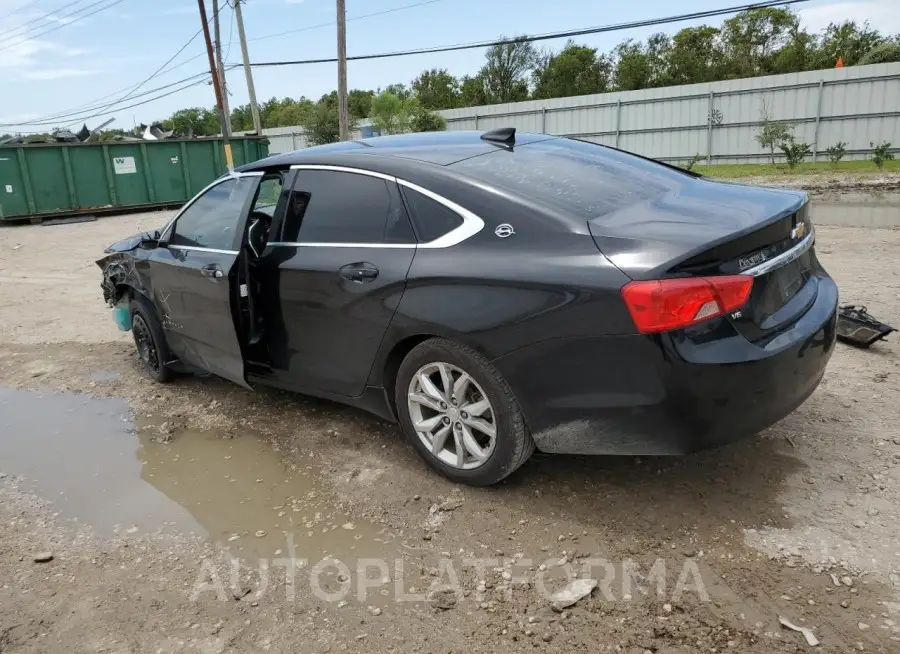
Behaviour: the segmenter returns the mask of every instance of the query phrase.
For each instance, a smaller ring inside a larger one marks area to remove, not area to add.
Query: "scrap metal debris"
[[[839,311],[837,329],[837,336],[840,340],[856,347],[867,348],[875,342],[884,338],[896,329],[877,320],[869,314],[866,307],[862,305],[848,305],[840,306]]]
[[[779,621],[781,625],[791,630],[802,633],[806,640],[808,645],[812,647],[819,645],[819,641],[809,628],[796,626],[784,618],[779,616]]]

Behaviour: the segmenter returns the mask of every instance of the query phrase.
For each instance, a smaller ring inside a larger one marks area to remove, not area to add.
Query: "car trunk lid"
[[[817,265],[811,247],[814,237],[809,219],[807,198],[804,193],[748,187],[692,179],[672,192],[621,209],[589,221],[589,228],[596,243],[606,257],[633,279],[661,279],[675,277],[745,274],[754,276],[753,290],[745,306],[729,315],[735,327],[752,342],[761,341],[780,331],[797,319],[816,298],[816,281],[813,273]]]

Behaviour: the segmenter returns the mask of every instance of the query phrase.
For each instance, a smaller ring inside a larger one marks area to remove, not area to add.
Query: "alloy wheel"
[[[434,362],[421,367],[411,379],[408,390],[408,406],[411,422],[421,442],[432,455],[443,463],[454,468],[469,470],[480,467],[490,458],[495,446],[497,434],[497,421],[494,409],[480,385],[467,373],[457,366],[443,362]]]

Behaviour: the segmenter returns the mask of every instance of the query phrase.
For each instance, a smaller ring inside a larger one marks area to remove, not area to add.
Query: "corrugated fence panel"
[[[482,130],[512,126],[523,131],[573,136],[626,149],[647,156],[670,161],[687,161],[696,155],[717,163],[763,162],[771,155],[755,141],[764,109],[772,120],[791,122],[795,137],[809,143],[823,161],[825,148],[840,141],[847,142],[848,158],[871,158],[870,142],[891,141],[893,151],[900,153],[900,62],[804,72],[710,83],[445,110],[439,112],[447,121],[447,130]],[[307,140],[300,126],[262,130],[271,139],[270,152],[277,153],[307,147]]]

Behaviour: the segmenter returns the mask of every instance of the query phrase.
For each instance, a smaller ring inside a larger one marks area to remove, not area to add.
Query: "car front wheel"
[[[419,344],[406,356],[398,372],[395,390],[396,405],[402,427],[408,439],[432,467],[453,481],[476,486],[490,485],[499,482],[524,464],[534,451],[534,443],[526,427],[523,415],[516,399],[505,380],[489,361],[472,349],[450,340],[435,338]]]
[[[130,306],[132,318],[132,333],[142,367],[157,382],[164,383],[172,380],[174,376],[173,372],[167,363],[171,358],[162,327],[152,307],[145,299],[137,297],[131,300]]]

